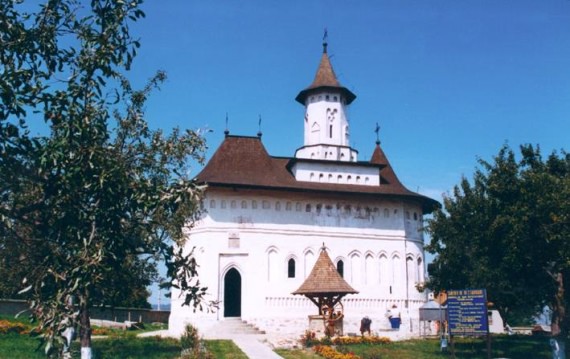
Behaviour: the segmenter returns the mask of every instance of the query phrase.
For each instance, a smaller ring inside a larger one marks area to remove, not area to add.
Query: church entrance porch
[[[235,268],[231,268],[224,277],[224,297],[223,301],[224,305],[224,317],[241,317],[241,275]]]

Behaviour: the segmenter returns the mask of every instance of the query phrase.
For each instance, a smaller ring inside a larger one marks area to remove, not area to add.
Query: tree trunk
[[[81,355],[81,359],[92,359],[91,336],[91,330],[89,308],[89,297],[88,290],[86,290],[85,296],[80,299],[80,333]]]
[[[557,285],[557,289],[552,306],[552,315],[551,330],[552,338],[550,342],[552,350],[552,359],[565,359],[565,341],[568,335],[568,319],[566,315],[565,294],[565,273],[559,272],[553,276]]]

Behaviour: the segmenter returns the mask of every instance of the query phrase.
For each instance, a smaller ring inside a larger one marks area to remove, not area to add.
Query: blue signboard
[[[448,290],[447,295],[448,318],[450,334],[453,335],[476,336],[485,335],[488,333],[488,325],[486,291],[485,289],[468,289],[464,290]]]

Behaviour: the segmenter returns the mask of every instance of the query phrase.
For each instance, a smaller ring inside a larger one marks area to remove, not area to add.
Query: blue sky
[[[151,126],[166,129],[173,127],[212,129],[207,138],[210,156],[222,141],[226,114],[229,113],[229,131],[237,135],[255,135],[258,130],[258,116],[262,117],[263,142],[271,155],[292,156],[303,140],[303,107],[293,100],[297,93],[311,83],[321,56],[323,29],[328,28],[329,55],[340,82],[358,96],[349,109],[352,146],[359,150],[359,160],[369,160],[375,144],[375,123],[380,123],[382,146],[401,181],[410,189],[439,199],[465,176],[471,177],[477,158],[490,160],[506,142],[515,149],[522,143],[539,144],[546,155],[555,149],[570,149],[570,0],[479,0],[273,1],[228,1],[149,0],[143,7],[148,17],[131,28],[143,44],[130,77],[139,86],[158,69],[166,70],[169,78],[161,90],[153,95],[148,104],[147,113]]]

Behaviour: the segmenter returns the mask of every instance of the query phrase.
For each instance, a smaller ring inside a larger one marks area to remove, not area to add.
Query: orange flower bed
[[[20,334],[24,334],[29,332],[28,328],[23,324],[22,323],[7,321],[9,320],[0,320],[0,334],[15,333]]]
[[[336,337],[332,339],[332,343],[336,345],[343,345],[364,344],[387,344],[391,342],[390,338],[385,337],[371,336],[367,336],[363,337]]]
[[[348,354],[341,353],[332,348],[332,347],[324,345],[317,345],[314,349],[315,353],[327,359],[359,359],[361,358],[353,353],[346,353]]]

